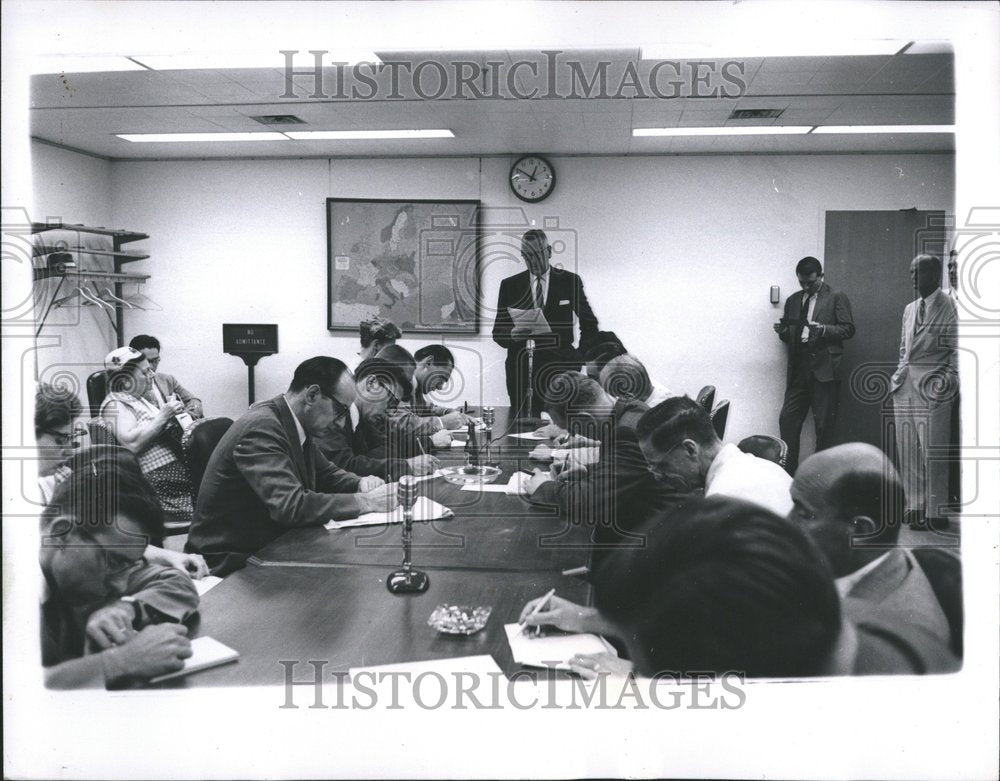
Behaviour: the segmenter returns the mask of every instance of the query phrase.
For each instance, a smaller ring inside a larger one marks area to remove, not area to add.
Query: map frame
[[[374,272],[367,268],[367,275],[377,274],[374,284],[362,287],[351,274],[356,289],[383,301],[359,302],[358,307],[366,307],[365,315],[377,314],[394,322],[405,333],[426,333],[476,335],[480,331],[482,276],[481,260],[482,250],[481,199],[379,199],[331,197],[326,199],[327,244],[327,327],[329,331],[357,331],[361,318],[357,312],[346,317],[336,311],[334,306],[345,303],[334,295],[346,272],[359,258],[356,246],[366,237],[344,232],[338,228],[353,217],[361,222],[372,222],[371,209],[376,208],[385,213],[378,236],[372,238],[372,243],[381,243],[384,251],[395,236],[395,226],[403,222],[410,247],[415,237],[417,253],[413,261],[414,274],[386,262]],[[451,259],[451,295],[442,307],[441,300],[428,301],[424,298],[440,291],[441,287],[425,286],[424,272],[428,264],[427,256],[436,254]],[[390,297],[400,294],[394,283],[404,291],[412,290],[417,299],[417,321],[401,320],[392,308],[396,302]],[[432,318],[432,312],[441,312],[450,306],[452,312],[447,318],[442,314]],[[400,261],[401,257],[384,254],[378,260]],[[403,214],[416,217],[412,220],[400,220]],[[455,249],[449,253],[447,249],[451,240]],[[402,278],[397,280],[392,277],[394,271]]]

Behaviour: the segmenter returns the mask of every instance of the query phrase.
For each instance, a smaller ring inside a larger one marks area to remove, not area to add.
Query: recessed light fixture
[[[329,131],[290,131],[285,134],[294,140],[353,140],[376,139],[404,139],[427,138],[454,138],[454,133],[448,129],[400,129],[398,130],[351,130]]]
[[[735,127],[685,127],[663,128],[634,128],[631,134],[635,137],[697,136],[726,136],[749,135],[774,135],[807,134],[813,128],[809,126],[769,126],[763,127],[737,126]]]
[[[133,134],[116,134],[118,138],[137,143],[172,143],[195,142],[233,142],[256,141],[282,141],[289,140],[285,134],[276,132],[219,132],[215,133],[155,133]]]
[[[955,125],[858,125],[856,126],[817,126],[812,132],[816,134],[894,134],[909,133],[942,134],[955,133]]]
[[[276,49],[272,51],[221,53],[153,55],[132,55],[131,59],[153,70],[212,70],[235,69],[284,69],[287,57]],[[381,61],[374,51],[362,50],[330,50],[322,55],[323,67],[331,67],[335,63],[344,63],[351,65],[362,62],[380,64]],[[305,70],[315,65],[314,56],[304,49],[293,55],[293,68]]]
[[[910,43],[905,40],[799,40],[788,38],[770,40],[757,38],[730,42],[718,41],[697,43],[679,42],[672,44],[657,44],[642,46],[640,58],[645,60],[732,59],[742,57],[809,57],[894,55]]]

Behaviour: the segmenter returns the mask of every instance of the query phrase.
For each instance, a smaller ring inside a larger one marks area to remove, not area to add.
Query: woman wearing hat
[[[185,422],[190,422],[180,401],[175,398],[163,399],[157,394],[149,394],[151,384],[149,363],[142,353],[130,347],[121,347],[109,353],[105,360],[108,393],[99,414],[115,433],[120,443],[136,455],[143,473],[155,490],[166,517],[166,529],[185,528],[191,523],[193,512],[192,485],[181,447],[181,438]]]

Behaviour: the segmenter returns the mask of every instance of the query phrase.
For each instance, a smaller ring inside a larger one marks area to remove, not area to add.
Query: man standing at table
[[[816,433],[816,451],[822,450],[834,444],[840,388],[840,365],[844,342],[855,334],[850,302],[845,294],[833,291],[823,280],[823,269],[818,259],[808,256],[798,262],[795,272],[802,290],[790,296],[786,301],[783,319],[773,326],[781,340],[790,346],[785,396],[779,419],[780,435],[788,446],[787,471],[793,475],[798,464],[801,429],[810,407],[813,413]]]
[[[575,316],[579,323],[581,342],[594,337],[598,331],[598,323],[585,294],[582,281],[576,273],[549,266],[552,250],[544,231],[533,229],[523,235],[520,252],[528,269],[501,281],[492,336],[496,343],[508,351],[505,364],[507,389],[514,414],[536,417],[542,412],[543,402],[539,380],[545,365],[574,343],[573,325]],[[515,327],[509,311],[510,307],[521,309],[541,309],[553,333],[535,338],[532,410],[523,409],[528,385],[528,353],[525,334]]]
[[[204,555],[213,575],[225,575],[244,566],[248,557],[290,528],[353,518],[363,513],[388,511],[396,506],[396,486],[373,476],[361,477],[332,465],[323,455],[312,438],[321,435],[350,404],[354,393],[354,382],[342,361],[321,355],[299,364],[287,392],[255,405],[229,428],[210,457],[201,485],[186,550]]]
[[[903,520],[921,528],[926,519],[941,520],[943,505],[949,501],[948,488],[949,466],[947,457],[950,440],[952,404],[958,393],[957,318],[954,301],[941,290],[942,262],[935,255],[920,254],[911,261],[910,273],[918,298],[906,306],[903,316],[898,368],[891,379],[896,436],[900,469],[907,500],[907,511]],[[931,449],[938,449],[938,458],[932,457]]]

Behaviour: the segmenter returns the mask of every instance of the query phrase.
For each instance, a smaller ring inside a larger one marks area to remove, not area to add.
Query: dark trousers
[[[834,445],[840,386],[840,381],[821,382],[815,379],[810,367],[808,349],[797,348],[791,357],[792,363],[791,376],[788,384],[779,418],[780,436],[788,446],[787,471],[793,475],[798,466],[801,430],[810,407],[814,416],[816,435],[816,451],[822,450]]]

